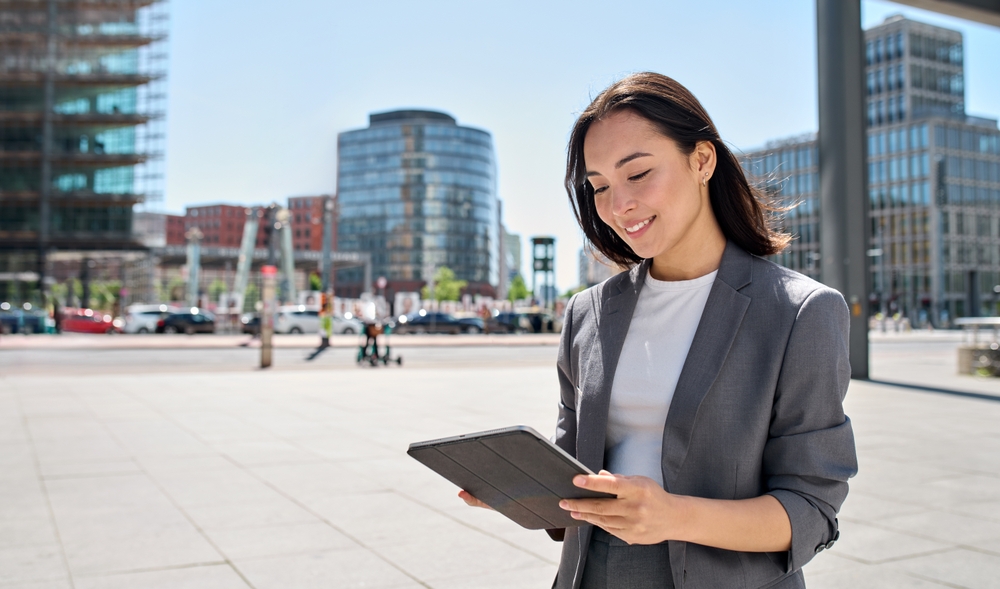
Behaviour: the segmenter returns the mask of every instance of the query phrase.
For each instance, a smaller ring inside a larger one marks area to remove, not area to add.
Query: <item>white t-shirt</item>
[[[607,428],[605,469],[615,474],[647,476],[663,486],[661,466],[663,432],[667,415],[677,383],[717,273],[716,271],[696,279],[681,281],[660,281],[646,275],[621,352],[612,387]]]

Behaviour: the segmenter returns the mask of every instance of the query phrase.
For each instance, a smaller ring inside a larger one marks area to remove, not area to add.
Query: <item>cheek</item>
[[[595,208],[599,218],[607,225],[614,229],[616,229],[609,199],[600,197],[595,197],[594,202]]]

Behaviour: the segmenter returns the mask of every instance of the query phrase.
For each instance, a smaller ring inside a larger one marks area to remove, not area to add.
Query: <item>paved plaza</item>
[[[130,349],[123,337],[111,348],[22,346],[6,337],[0,347],[0,589],[171,588],[386,588],[485,589],[550,587],[560,550],[544,533],[524,530],[495,513],[468,508],[456,496],[457,489],[404,454],[409,442],[513,424],[527,424],[548,435],[553,429],[556,401],[555,346],[540,340],[530,345],[491,346],[403,345],[404,367],[356,368],[350,346],[333,348],[308,361],[310,350],[290,344],[276,351],[274,370],[256,370],[257,350],[218,346]],[[860,468],[840,518],[843,538],[805,567],[809,588],[999,587],[1000,576],[1000,381],[955,376],[955,335],[907,336],[873,335],[873,382],[853,381],[846,404],[857,434]]]

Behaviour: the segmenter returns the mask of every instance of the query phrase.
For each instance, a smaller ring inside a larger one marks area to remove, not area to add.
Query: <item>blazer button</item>
[[[825,544],[825,548],[828,549],[832,548],[835,543],[835,541],[833,540],[831,540]]]
[[[824,544],[819,544],[815,549],[815,553],[817,554],[824,550],[826,547],[826,545]]]

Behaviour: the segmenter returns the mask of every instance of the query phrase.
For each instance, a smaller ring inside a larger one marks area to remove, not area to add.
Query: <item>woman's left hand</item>
[[[617,499],[563,499],[559,506],[570,512],[572,517],[598,526],[630,544],[654,544],[678,537],[677,533],[681,527],[681,515],[679,497],[668,493],[654,481],[648,477],[615,475],[602,469],[598,475],[579,475],[573,478],[574,485],[590,490],[614,494]]]

